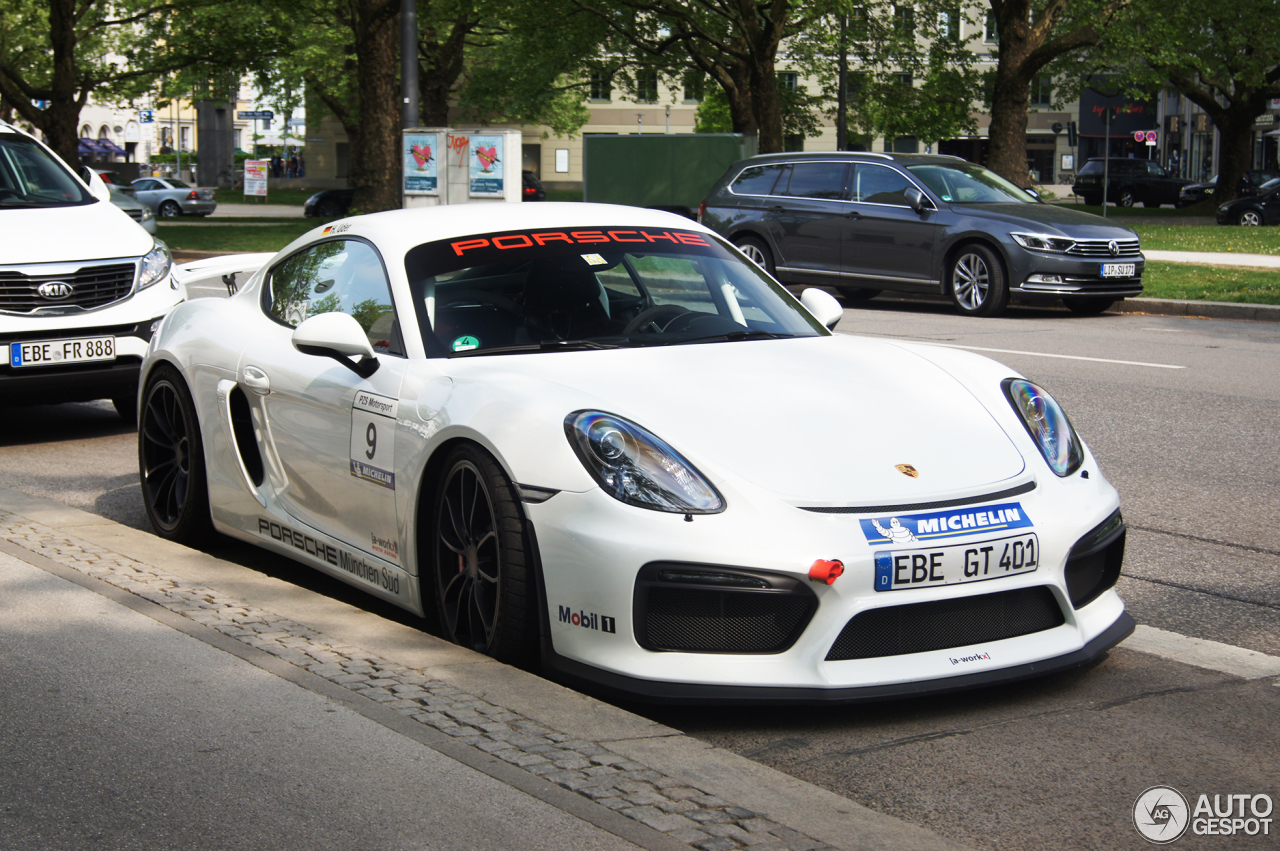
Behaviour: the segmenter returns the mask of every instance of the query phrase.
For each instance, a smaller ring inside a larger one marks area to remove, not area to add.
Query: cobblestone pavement
[[[411,668],[335,640],[301,624],[212,589],[181,580],[160,569],[0,509],[0,536],[9,542],[129,592],[352,691],[606,807],[701,851],[730,851],[741,848],[766,851],[828,851],[829,846],[755,812],[720,799],[613,752],[596,743],[570,737]]]

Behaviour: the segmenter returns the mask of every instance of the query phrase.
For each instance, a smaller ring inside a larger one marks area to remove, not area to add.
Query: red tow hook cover
[[[809,577],[811,581],[828,585],[832,585],[844,572],[844,564],[838,560],[819,560],[814,562],[809,571]]]

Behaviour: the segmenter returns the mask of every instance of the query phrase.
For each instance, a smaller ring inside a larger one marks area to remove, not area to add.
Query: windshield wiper
[[[625,342],[604,342],[586,339],[574,340],[545,340],[535,343],[520,344],[474,349],[452,353],[454,357],[519,353],[565,351],[580,351],[614,349],[630,345]]]
[[[688,338],[678,341],[692,343],[776,339],[786,339],[795,337],[798,335],[787,333],[771,332],[759,330],[749,330],[735,331],[699,337]]]

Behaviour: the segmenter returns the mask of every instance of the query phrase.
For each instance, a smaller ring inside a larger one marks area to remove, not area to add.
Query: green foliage
[[[732,119],[727,98],[722,89],[715,87],[706,92],[705,96],[695,111],[695,133],[728,133],[733,131]]]

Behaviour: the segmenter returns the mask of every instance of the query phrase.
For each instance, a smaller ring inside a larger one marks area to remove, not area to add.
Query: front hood
[[[564,398],[564,416],[580,408],[594,408],[633,420],[672,445],[716,483],[742,478],[802,506],[912,503],[947,495],[978,493],[1022,474],[1025,460],[998,423],[964,386],[924,358],[890,342],[839,335],[832,337],[502,357],[501,368],[521,377],[520,383],[545,412],[548,398]],[[464,381],[474,369],[498,366],[496,356],[453,360],[450,372]],[[895,467],[910,464],[920,475],[913,479]]]
[[[1036,230],[1080,239],[1099,239],[1136,238],[1136,233],[1124,226],[1115,224],[1100,216],[1053,204],[967,204],[952,206],[953,210],[962,215],[971,214],[988,221],[995,220],[1006,224],[1017,230]]]
[[[154,246],[154,238],[113,203],[99,201],[88,205],[47,208],[0,209],[0,261],[5,265],[88,261],[143,256]]]

